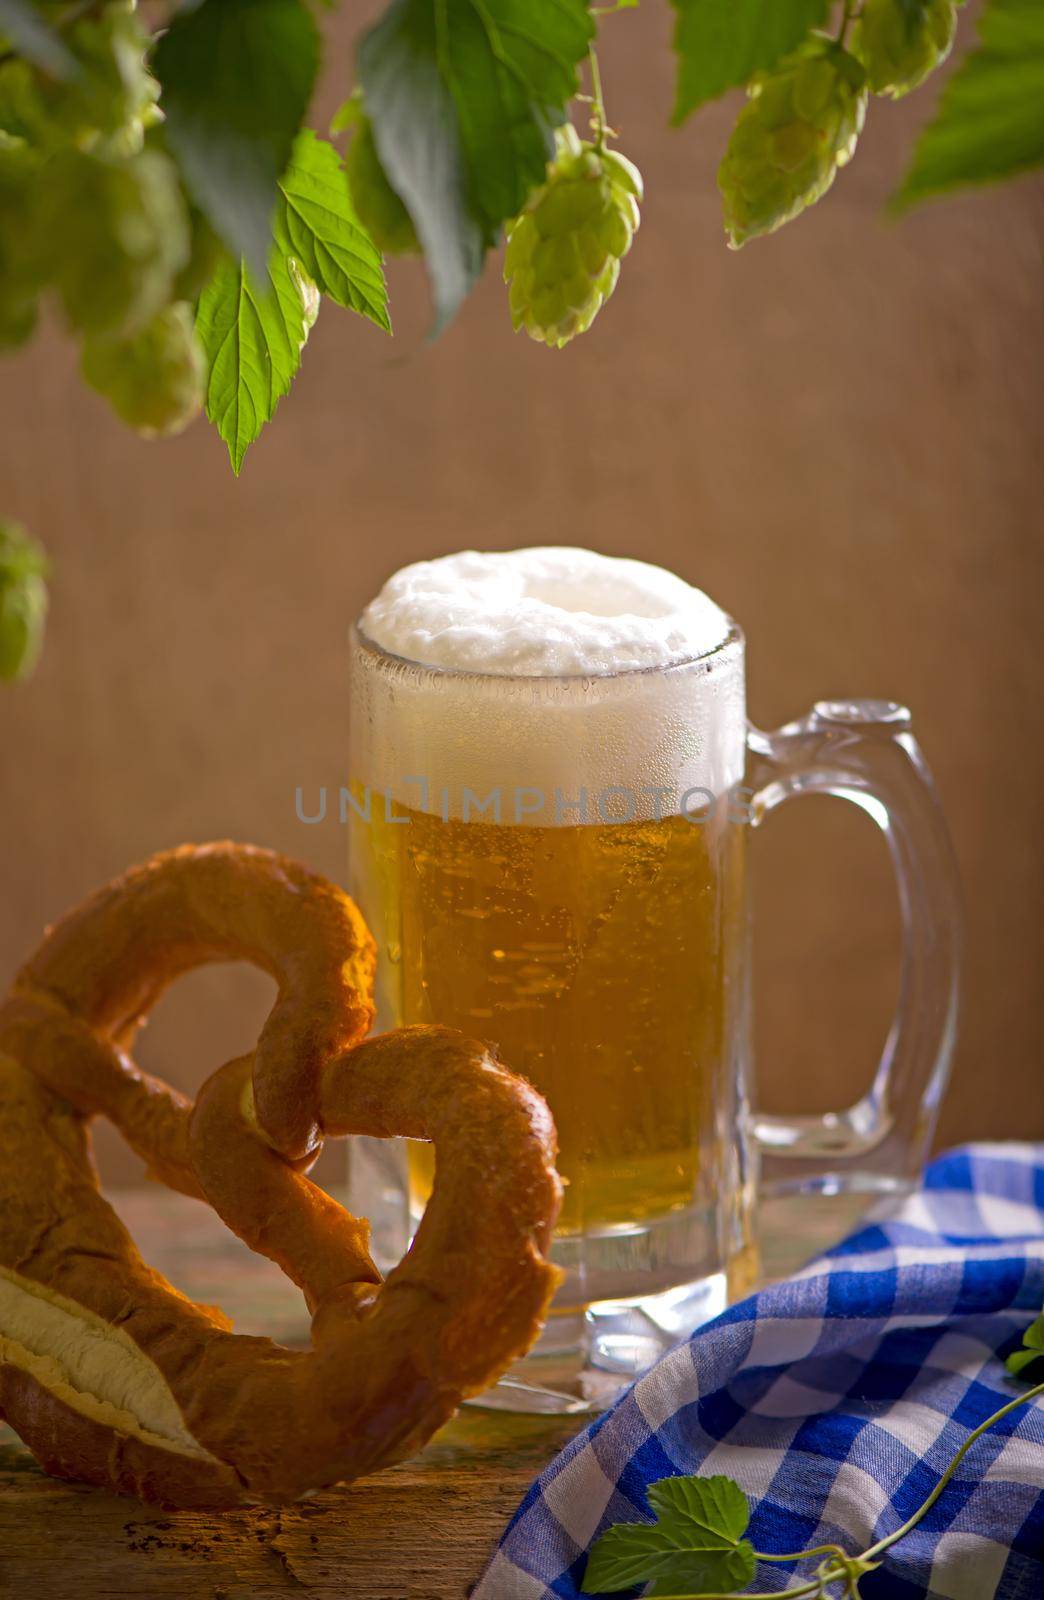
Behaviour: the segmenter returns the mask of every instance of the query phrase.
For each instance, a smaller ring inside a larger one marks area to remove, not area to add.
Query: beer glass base
[[[758,1276],[756,1247],[743,1247],[722,1264],[716,1234],[717,1219],[712,1208],[695,1206],[637,1223],[555,1238],[551,1256],[566,1274],[542,1335],[528,1355],[511,1369],[502,1382],[473,1402],[503,1410],[563,1414],[600,1411],[680,1341],[754,1287]],[[696,1263],[706,1264],[706,1271],[693,1270]]]
[[[606,1409],[627,1387],[679,1341],[723,1310],[729,1301],[729,1275],[724,1270],[656,1294],[594,1303],[584,1308],[553,1314],[536,1346],[498,1384],[469,1403],[491,1409],[529,1414],[591,1414]]]

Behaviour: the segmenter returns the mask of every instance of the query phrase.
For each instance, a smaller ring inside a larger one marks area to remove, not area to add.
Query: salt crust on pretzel
[[[256,1500],[283,1501],[388,1464],[419,1448],[465,1396],[480,1391],[529,1347],[542,1322],[559,1275],[546,1257],[560,1196],[551,1119],[544,1102],[484,1046],[446,1029],[419,1026],[368,1039],[374,948],[357,909],[339,890],[289,860],[251,847],[223,844],[169,851],[120,878],[50,929],[0,1009],[0,1410],[47,1470],[170,1506],[218,1507]],[[221,1311],[190,1302],[142,1261],[127,1230],[98,1190],[86,1121],[97,1112],[109,1117],[164,1183],[208,1201],[249,1246],[277,1261],[302,1289],[313,1315],[311,1349],[300,1351],[232,1333]],[[135,1030],[168,982],[201,961],[251,959],[274,975],[280,992],[253,1053],[216,1071],[193,1103],[139,1071],[127,1053]],[[383,1284],[368,1254],[368,1224],[349,1215],[302,1174],[328,1134],[433,1138],[438,1155],[435,1188],[412,1248]]]

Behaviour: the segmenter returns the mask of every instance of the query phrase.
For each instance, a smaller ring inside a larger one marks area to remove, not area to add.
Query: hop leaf
[[[1009,1371],[1014,1375],[1030,1382],[1044,1381],[1044,1311],[1024,1332],[1022,1346],[1008,1357],[1006,1364]]]
[[[0,521],[0,680],[10,682],[26,679],[34,669],[42,647],[48,600],[45,580],[49,565],[42,549],[19,524]]]
[[[235,474],[240,472],[245,454],[288,391],[300,364],[302,350],[318,309],[320,292],[341,306],[352,309],[390,331],[386,291],[379,253],[356,217],[337,150],[306,129],[296,139],[292,161],[280,181],[273,240],[266,279],[259,285],[242,262],[224,261],[201,295],[197,312],[197,330],[208,360],[207,413],[227,444]]]
[[[39,282],[35,199],[38,160],[30,150],[13,143],[10,147],[0,146],[0,349],[18,347],[30,337],[36,325]]]
[[[630,248],[638,222],[643,180],[635,167],[621,155],[581,141],[570,125],[557,134],[557,155],[548,168],[546,182],[532,196],[524,211],[509,227],[504,273],[515,331],[524,328],[533,339],[559,349],[587,329],[615,288],[622,259]]]
[[[755,78],[750,87],[750,98],[736,123],[717,176],[730,246],[737,249],[753,237],[773,232],[823,196],[831,185],[838,169],[851,158],[864,118],[867,99],[864,69],[857,60],[832,41],[815,37],[772,72]]]
[[[55,156],[45,169],[42,184],[45,200],[41,230],[52,246],[51,274],[71,324],[85,334],[127,338],[146,325],[170,299],[175,279],[190,257],[190,232],[187,211],[173,163],[158,150],[146,150],[130,157],[110,157],[70,150]]]
[[[682,1476],[658,1480],[648,1486],[647,1499],[657,1522],[620,1524],[607,1529],[592,1546],[583,1579],[582,1592],[588,1594],[622,1589],[654,1579],[650,1594],[740,1590],[750,1583],[755,1571],[755,1553],[749,1540],[744,1537],[749,1519],[749,1506],[740,1486],[725,1476]]]
[[[386,255],[420,254],[420,246],[412,220],[406,206],[391,185],[380,160],[371,122],[360,112],[345,159],[349,186],[357,214],[378,248]]]
[[[144,329],[126,341],[96,336],[85,341],[82,357],[82,372],[87,383],[108,399],[119,416],[145,437],[168,436],[181,432],[199,412],[204,400],[205,364],[202,348],[195,333],[192,308],[184,302],[165,307]]]
[[[875,94],[899,98],[918,86],[946,59],[952,47],[957,23],[956,8],[951,0],[865,0],[852,35],[851,50],[866,68],[869,89]]]

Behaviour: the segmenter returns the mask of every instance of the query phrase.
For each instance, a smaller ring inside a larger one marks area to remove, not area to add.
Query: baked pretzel
[[[284,857],[246,846],[217,844],[162,854],[115,881],[53,927],[18,976],[0,1012],[0,1408],[46,1470],[173,1507],[221,1507],[249,1501],[281,1501],[380,1468],[418,1449],[468,1395],[482,1390],[533,1343],[559,1276],[546,1257],[560,1198],[553,1124],[544,1101],[482,1045],[442,1027],[412,1027],[371,1038],[374,944],[356,906],[337,888]],[[146,1264],[97,1185],[86,1122],[106,1115],[165,1185],[206,1200],[251,1248],[273,1259],[303,1291],[312,1316],[311,1348],[297,1352],[263,1338],[236,1336],[220,1311],[189,1301]],[[138,1069],[127,1053],[135,1031],[170,980],[201,962],[250,959],[277,979],[278,997],[252,1054],[218,1069],[192,1102]],[[410,1250],[383,1283],[368,1251],[369,1229],[303,1176],[328,1134],[433,1139],[438,1163],[433,1194]]]

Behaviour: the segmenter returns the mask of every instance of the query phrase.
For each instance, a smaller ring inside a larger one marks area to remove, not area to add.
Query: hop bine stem
[[[600,151],[604,149],[607,130],[604,100],[599,65],[595,48],[591,45],[588,55],[591,83],[591,103],[592,107],[591,126],[596,148]]]
[[[855,0],[846,0],[843,11],[837,36],[837,44],[844,46],[850,25],[858,15],[858,10]]]
[[[865,1559],[871,1559],[899,1540],[917,1524],[934,1504],[948,1483],[971,1446],[984,1434],[1013,1411],[1044,1394],[1044,1382],[1015,1398],[987,1419],[972,1432],[954,1456],[929,1495],[916,1512],[897,1530],[872,1546],[864,1554]]]
[[[956,1453],[921,1506],[896,1530],[878,1541],[856,1557],[847,1557],[838,1545],[821,1545],[802,1552],[779,1555],[755,1551],[755,1560],[783,1562],[803,1560],[822,1553],[838,1562],[833,1566],[829,1558],[822,1562],[813,1581],[782,1591],[712,1592],[704,1591],[664,1595],[661,1600],[801,1600],[810,1596],[825,1596],[829,1585],[844,1582],[847,1596],[858,1600],[858,1566],[871,1561],[900,1540],[919,1523],[939,1498],[967,1453],[978,1439],[1018,1408],[1044,1395],[1044,1383],[1040,1383],[1025,1393],[1016,1397],[974,1429]]]

